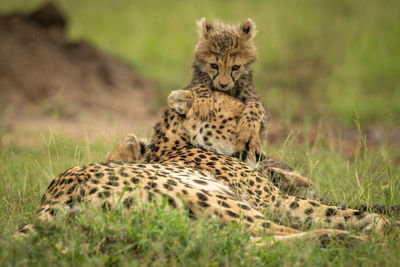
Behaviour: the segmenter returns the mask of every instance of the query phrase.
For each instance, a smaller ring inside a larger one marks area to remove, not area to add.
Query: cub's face
[[[209,23],[203,18],[199,23],[199,39],[195,49],[196,64],[198,64],[203,72],[207,73],[212,81],[213,85],[217,90],[224,91],[231,90],[234,86],[236,81],[244,74],[248,72],[252,63],[256,60],[257,54],[253,40],[255,35],[255,24],[248,18],[244,23],[237,25],[231,25],[216,21]]]

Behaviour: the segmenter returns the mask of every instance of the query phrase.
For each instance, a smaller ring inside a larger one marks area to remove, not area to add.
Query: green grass
[[[94,1],[60,0],[55,2],[63,8],[69,18],[68,35],[75,40],[84,38],[128,61],[140,75],[158,80],[161,102],[170,90],[184,87],[189,82],[191,74],[192,51],[196,38],[195,21],[202,17],[223,19],[235,22],[250,17],[256,22],[258,29],[257,45],[261,56],[255,67],[256,83],[259,91],[274,117],[286,122],[290,128],[294,122],[303,123],[301,128],[305,136],[312,131],[316,121],[325,120],[330,128],[352,125],[355,117],[359,118],[363,126],[373,125],[398,127],[400,112],[400,24],[398,18],[399,2],[391,0],[383,2],[368,0],[243,1],[114,1],[100,0]],[[41,132],[43,138],[33,144],[23,145],[24,136],[38,133],[23,133],[10,142],[2,140],[0,146],[0,266],[33,265],[184,265],[219,266],[224,265],[321,266],[400,266],[399,229],[395,228],[380,239],[373,236],[372,240],[360,245],[347,247],[341,243],[322,249],[309,242],[300,242],[294,245],[278,244],[271,248],[254,246],[240,225],[229,225],[222,227],[214,221],[190,221],[184,211],[164,209],[162,204],[133,211],[133,216],[128,216],[118,210],[106,213],[86,212],[68,221],[60,217],[56,224],[38,224],[38,233],[20,242],[11,236],[17,227],[34,220],[34,215],[44,192],[51,180],[59,173],[70,167],[100,161],[114,145],[107,140],[88,142],[66,139],[63,134]],[[340,142],[333,141],[325,130],[319,130],[315,141],[306,139],[299,144],[296,132],[280,145],[267,145],[267,154],[283,160],[312,178],[319,195],[336,202],[354,205],[359,203],[393,205],[400,205],[400,148],[383,143],[376,149],[368,149],[362,136],[351,158],[345,156]],[[28,11],[39,5],[44,0],[0,0],[0,12],[9,12],[19,9]]]
[[[63,8],[69,19],[68,34],[74,39],[84,38],[125,59],[142,75],[158,80],[160,84],[160,99],[164,103],[166,94],[171,90],[184,87],[190,81],[191,73],[192,51],[197,37],[196,32],[195,21],[204,16],[208,18],[219,18],[234,22],[241,21],[250,16],[256,23],[258,30],[257,44],[260,57],[255,66],[256,86],[274,117],[284,119],[291,118],[298,120],[319,118],[322,114],[336,123],[347,125],[352,124],[356,111],[362,123],[378,123],[388,125],[397,125],[400,114],[400,42],[400,23],[397,12],[400,8],[400,2],[395,0],[379,1],[372,0],[336,1],[307,0],[303,1],[256,0],[252,1],[202,1],[164,1],[160,0],[140,1],[117,0],[113,1],[101,0],[59,0],[53,1]],[[9,12],[17,9],[30,10],[45,0],[0,0],[0,11]]]
[[[16,240],[11,236],[17,227],[33,220],[42,195],[50,182],[57,174],[69,167],[94,162],[100,162],[113,145],[103,140],[87,142],[66,139],[61,135],[50,132],[43,135],[43,141],[31,146],[18,145],[14,142],[2,142],[0,149],[0,235],[0,266],[31,265],[136,265],[183,265],[217,266],[224,265],[244,266],[253,265],[279,265],[372,266],[380,265],[395,266],[400,264],[400,256],[398,252],[400,231],[395,227],[381,238],[374,236],[368,242],[354,246],[347,244],[333,244],[326,248],[318,248],[311,242],[298,242],[293,245],[279,244],[273,247],[256,246],[240,225],[227,225],[223,227],[215,221],[205,220],[191,221],[185,211],[165,209],[165,203],[138,208],[127,214],[118,209],[106,212],[100,212],[90,209],[72,219],[66,219],[60,216],[55,224],[37,223],[38,232],[23,240]],[[299,145],[293,135],[281,146],[268,146],[268,154],[285,161],[311,177],[319,194],[337,202],[350,204],[367,203],[378,203],[388,205],[400,204],[400,170],[390,162],[393,151],[385,147],[375,151],[361,150],[356,151],[352,161],[348,160],[341,151],[336,149],[332,140],[322,135],[313,145],[307,141]],[[393,221],[400,218],[396,216],[389,218]]]

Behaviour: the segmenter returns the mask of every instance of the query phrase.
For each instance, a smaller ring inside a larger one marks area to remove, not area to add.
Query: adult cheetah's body
[[[161,121],[155,128],[155,132],[147,150],[147,161],[142,163],[105,163],[73,168],[60,175],[51,183],[44,196],[38,213],[40,219],[51,220],[60,208],[74,209],[76,205],[83,202],[104,207],[113,207],[117,201],[121,201],[125,208],[130,209],[134,198],[147,202],[167,197],[170,205],[177,208],[187,208],[194,217],[205,216],[216,216],[222,223],[243,222],[254,235],[272,235],[275,239],[288,240],[324,235],[338,235],[343,238],[349,234],[342,230],[355,228],[369,231],[374,230],[381,232],[387,223],[381,215],[348,209],[342,210],[336,207],[324,205],[315,201],[285,194],[278,190],[267,177],[245,163],[234,157],[224,155],[193,146],[189,141],[196,140],[198,133],[204,142],[204,137],[213,137],[213,142],[223,142],[219,145],[231,146],[231,150],[239,152],[246,145],[230,142],[227,137],[234,130],[242,109],[231,109],[227,107],[244,104],[221,93],[215,92],[218,96],[214,98],[217,109],[214,117],[208,121],[209,126],[204,129],[206,123],[194,116],[193,118],[177,112],[172,107],[166,111]],[[293,228],[301,228],[315,224],[325,228],[333,228],[338,230],[327,229],[304,232]],[[278,225],[264,215],[266,211],[280,218],[281,223],[288,226]],[[227,119],[224,129],[212,128]],[[185,95],[185,99],[190,100],[190,96]],[[29,225],[21,230],[29,230]],[[187,109],[185,114],[191,114]],[[178,106],[183,103],[178,101]]]

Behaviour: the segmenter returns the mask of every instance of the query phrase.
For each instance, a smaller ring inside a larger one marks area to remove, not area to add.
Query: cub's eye
[[[234,65],[233,67],[232,65],[232,70],[235,70],[233,71],[240,69],[241,65]]]
[[[211,68],[216,69],[218,69],[218,65],[214,63],[212,63],[210,64]]]

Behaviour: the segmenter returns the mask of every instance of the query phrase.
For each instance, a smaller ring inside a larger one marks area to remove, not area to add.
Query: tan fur
[[[197,118],[188,116],[190,108],[183,115],[170,108],[165,114],[157,126],[152,139],[146,150],[146,159],[144,163],[105,163],[73,168],[62,173],[50,184],[43,198],[38,214],[40,219],[51,220],[60,209],[74,210],[79,203],[86,203],[105,208],[113,208],[119,201],[128,211],[132,206],[134,198],[147,202],[167,197],[169,205],[173,208],[186,208],[194,217],[215,216],[223,223],[235,222],[243,223],[255,237],[270,235],[275,240],[287,242],[299,239],[318,239],[322,244],[333,237],[359,239],[342,230],[347,229],[360,229],[368,232],[373,231],[381,233],[387,224],[387,220],[377,214],[348,209],[342,210],[337,207],[324,205],[315,201],[288,195],[278,190],[268,178],[246,164],[233,157],[226,156],[189,145],[197,133],[204,137],[214,136],[213,142],[231,146],[233,150],[240,150],[242,145],[228,142],[221,137],[236,127],[234,123],[226,125],[219,134],[213,123],[225,124],[221,121],[209,121],[209,126],[201,131],[192,125],[201,125],[202,121]],[[216,101],[216,117],[221,120],[240,117],[241,103],[217,91],[213,97],[222,101]],[[135,141],[136,145],[119,145],[121,154],[125,155],[134,149],[141,150],[141,146]],[[336,228],[304,232],[298,229],[313,225],[325,228]],[[272,214],[272,218],[277,219],[282,226],[265,216],[265,212]],[[30,232],[32,225],[26,225],[20,232]],[[134,155],[142,155],[139,160],[143,160],[143,153],[135,150]],[[190,99],[185,91],[180,92],[185,92],[183,99]],[[179,101],[179,95],[175,94],[174,98]],[[131,137],[124,140],[131,143]],[[228,109],[227,106],[238,108]],[[122,151],[126,148],[130,151]]]
[[[257,51],[254,44],[255,30],[255,24],[250,18],[240,24],[227,24],[217,20],[208,23],[203,17],[198,24],[199,30],[199,37],[194,52],[195,60],[193,66],[193,75],[191,83],[185,88],[193,92],[192,112],[204,121],[213,116],[215,110],[214,101],[212,98],[212,91],[221,91],[237,99],[245,104],[244,109],[240,116],[237,126],[236,137],[242,143],[247,140],[253,140],[248,144],[248,148],[250,157],[256,152],[261,150],[263,138],[256,138],[261,132],[261,137],[264,137],[268,126],[268,119],[269,115],[266,109],[263,105],[255,87],[252,74],[252,64],[257,60]]]
[[[388,224],[388,220],[377,214],[328,206],[313,200],[303,198],[280,191],[267,176],[237,158],[246,154],[249,164],[256,164],[255,154],[260,154],[259,143],[264,133],[266,114],[258,96],[251,93],[255,90],[250,72],[246,74],[244,70],[232,89],[240,89],[238,95],[231,96],[211,89],[209,74],[199,71],[192,81],[190,90],[173,92],[168,99],[169,108],[165,112],[160,122],[155,126],[153,137],[145,150],[134,135],[130,135],[117,147],[117,151],[109,155],[109,159],[121,159],[128,163],[106,163],[72,168],[59,175],[49,186],[44,195],[38,213],[39,218],[43,220],[52,220],[59,209],[74,210],[78,204],[85,203],[105,208],[111,208],[120,203],[128,210],[132,207],[134,198],[142,202],[150,202],[167,198],[171,208],[187,208],[193,217],[217,217],[221,223],[242,222],[255,237],[272,236],[274,241],[290,241],[298,239],[317,239],[322,243],[330,241],[331,237],[361,239],[343,230],[359,229],[368,232],[375,231],[380,234]],[[240,53],[244,53],[254,36],[254,24],[249,20],[240,25],[227,25],[220,22],[208,23],[202,19],[200,40],[196,50],[201,58],[207,51],[225,53],[224,46],[229,38],[239,38],[241,43]],[[288,181],[282,189],[289,191],[292,187],[311,186],[299,174],[272,164],[268,171],[282,175]],[[218,51],[203,49],[202,38],[207,41],[221,39],[221,46],[217,46]],[[313,225],[328,229],[323,229],[306,232],[299,230]],[[212,113],[204,116],[198,113],[205,107],[212,107]],[[230,60],[223,61],[224,68],[235,62],[228,48]],[[21,229],[22,233],[30,231],[32,226],[28,225]],[[274,222],[264,214],[271,214]],[[249,116],[256,112],[259,116],[254,117]],[[251,63],[252,57],[248,56],[247,60]],[[224,79],[223,74],[218,83]]]
[[[250,71],[250,65],[256,61],[257,57],[257,51],[253,41],[255,34],[255,25],[252,20],[248,19],[243,23],[235,25],[225,24],[220,21],[216,20],[209,24],[203,17],[198,24],[199,28],[199,39],[195,49],[195,60],[201,63],[201,67],[213,80],[213,86],[222,91],[231,90],[234,86],[235,82],[240,78],[242,74]],[[218,69],[212,68],[212,64],[216,64]],[[236,70],[232,69],[235,66],[240,67]]]

